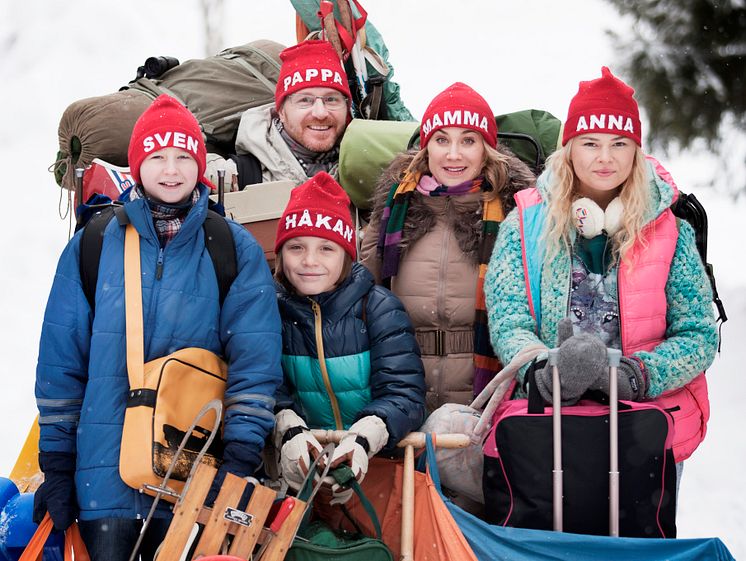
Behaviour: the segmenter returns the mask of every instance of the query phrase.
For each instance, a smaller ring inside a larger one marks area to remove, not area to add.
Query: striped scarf
[[[169,204],[154,201],[147,196],[141,186],[137,185],[131,192],[130,199],[145,198],[152,214],[154,226],[161,247],[164,248],[177,234],[192,207],[196,204],[200,197],[199,189],[195,188],[190,197],[185,202],[177,204]]]
[[[391,187],[382,215],[377,248],[382,265],[381,274],[384,284],[390,287],[391,277],[397,275],[401,252],[402,233],[412,195],[416,191],[426,196],[457,196],[480,191],[488,184],[481,177],[450,188],[439,184],[430,176],[408,172],[400,183]],[[490,342],[484,293],[484,280],[500,224],[504,218],[503,208],[498,198],[483,202],[482,231],[478,252],[479,266],[476,290],[474,332],[474,390],[477,395],[500,369],[501,365],[493,350]]]

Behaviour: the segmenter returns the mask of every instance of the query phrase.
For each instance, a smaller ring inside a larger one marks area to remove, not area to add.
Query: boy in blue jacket
[[[136,184],[124,202],[127,215],[139,234],[141,255],[145,362],[187,347],[202,347],[223,357],[228,366],[224,416],[224,458],[212,492],[213,496],[227,471],[242,476],[251,475],[258,466],[264,442],[273,425],[274,394],[282,378],[280,362],[280,324],[271,275],[260,246],[242,226],[229,222],[235,245],[237,273],[221,307],[215,269],[205,245],[203,225],[207,214],[209,189],[202,181],[207,151],[195,116],[174,99],[162,94],[136,122],[129,146],[129,167]],[[129,385],[127,373],[124,292],[124,230],[114,218],[105,228],[93,314],[83,290],[79,270],[81,231],[69,242],[60,259],[45,313],[35,385],[40,425],[39,460],[46,479],[35,495],[34,519],[39,521],[48,510],[57,530],[64,530],[77,518],[92,561],[128,560],[153,499],[126,485],[119,476],[120,441]],[[161,502],[141,548],[142,559],[150,559],[166,532],[170,518],[169,506]]]
[[[280,451],[280,472],[290,487],[297,490],[306,476],[311,459],[322,450],[308,428],[347,430],[348,434],[335,449],[330,466],[349,465],[358,481],[362,481],[368,469],[368,459],[382,450],[392,450],[403,437],[420,426],[425,418],[424,370],[410,320],[399,299],[386,289],[375,285],[372,274],[356,261],[355,233],[349,209],[350,200],[337,182],[325,172],[320,172],[293,191],[287,207],[279,222],[275,248],[277,256],[275,277],[278,282],[278,299],[282,320],[283,344],[282,357],[285,385],[279,395],[277,421],[273,436],[275,448]],[[334,483],[332,503],[345,503],[353,492]]]

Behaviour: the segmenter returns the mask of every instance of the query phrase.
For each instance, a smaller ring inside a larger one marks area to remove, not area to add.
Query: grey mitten
[[[573,335],[572,320],[565,318],[558,323],[558,335],[559,351],[557,364],[559,372],[562,406],[571,405],[577,402],[593,383],[599,381],[602,376],[606,376],[608,385],[608,364],[606,346],[598,337],[588,334]],[[536,386],[546,403],[552,404],[552,367],[548,364],[541,370],[536,372]]]
[[[643,367],[636,360],[623,356],[617,371],[618,389],[618,400],[638,401],[643,399],[647,390],[646,375]],[[591,389],[596,389],[609,396],[609,377],[606,373],[591,385]]]

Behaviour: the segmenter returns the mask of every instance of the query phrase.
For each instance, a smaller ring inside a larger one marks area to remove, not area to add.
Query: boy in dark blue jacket
[[[259,464],[264,441],[273,426],[273,396],[282,378],[280,363],[280,325],[271,275],[260,246],[242,226],[229,222],[236,249],[237,274],[221,307],[215,269],[205,245],[203,225],[207,213],[209,188],[201,181],[205,168],[205,147],[199,125],[193,115],[175,99],[161,95],[135,124],[128,151],[130,170],[136,183],[123,207],[140,236],[145,362],[187,347],[201,347],[222,356],[228,365],[223,439],[225,456],[214,486],[218,486],[227,471],[242,476],[251,475]],[[34,516],[39,521],[48,510],[57,530],[65,529],[77,518],[93,561],[128,559],[153,499],[126,485],[119,476],[120,441],[129,385],[126,361],[124,286],[124,230],[114,218],[105,228],[93,314],[82,288],[79,268],[81,231],[69,242],[60,259],[44,317],[37,370],[36,394],[40,417],[40,464],[46,480],[36,493]],[[162,501],[140,554],[148,560],[165,533],[170,517],[169,508]]]
[[[356,261],[355,233],[349,209],[349,197],[329,174],[321,172],[292,191],[290,201],[279,223],[276,241],[278,297],[283,326],[282,362],[287,393],[280,392],[274,443],[280,454],[280,473],[292,488],[299,489],[311,460],[322,448],[307,428],[346,430],[350,433],[338,444],[331,462],[332,467],[345,463],[351,467],[358,481],[362,481],[367,471],[368,459],[383,449],[392,449],[409,432],[417,429],[425,419],[424,370],[410,321],[400,301],[387,289],[375,285],[372,275]],[[334,484],[332,503],[345,503],[353,492]]]

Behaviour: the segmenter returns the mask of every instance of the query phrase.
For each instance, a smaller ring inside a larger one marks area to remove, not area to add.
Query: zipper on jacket
[[[160,280],[162,278],[164,257],[163,256],[164,252],[164,248],[160,246],[156,266],[156,280]]]
[[[322,318],[319,304],[314,300],[309,298],[314,315],[315,333],[318,360],[323,382],[330,400],[331,405],[337,430],[343,430],[344,427],[338,402],[333,390],[328,372],[326,367],[322,333]]]

